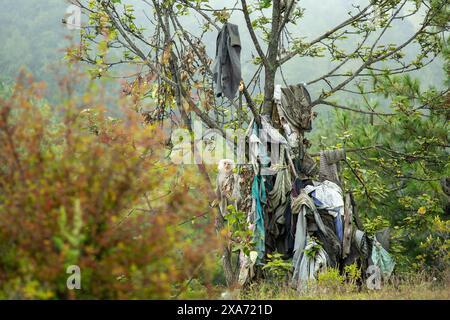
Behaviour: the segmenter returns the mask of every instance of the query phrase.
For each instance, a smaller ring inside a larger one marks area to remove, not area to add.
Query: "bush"
[[[86,298],[112,299],[137,298],[167,298],[184,290],[187,280],[202,273],[207,265],[204,258],[216,245],[213,225],[204,222],[179,226],[180,222],[199,214],[199,210],[207,209],[205,186],[186,170],[179,173],[178,168],[163,160],[162,132],[153,127],[143,126],[138,114],[124,110],[123,118],[114,120],[108,117],[100,93],[91,87],[80,98],[72,95],[74,84],[67,80],[61,81],[61,90],[65,94],[63,106],[50,106],[41,99],[42,86],[22,74],[10,97],[0,99],[0,232],[0,298],[27,299]],[[81,270],[81,290],[68,290],[66,267],[77,264]],[[89,106],[89,110],[81,111],[80,105]],[[150,199],[165,199],[158,202]]]
[[[449,252],[450,244],[450,221],[444,221],[437,216],[433,218],[430,229],[430,233],[424,241],[420,243],[421,254],[416,257],[417,262],[414,265],[421,271],[425,271],[437,277],[441,280],[445,279],[448,275],[450,262],[450,256]]]
[[[286,261],[282,259],[282,254],[276,252],[272,254],[267,254],[268,259],[266,263],[261,269],[265,271],[265,276],[270,279],[274,282],[282,285],[287,284],[290,278],[291,274],[292,264],[291,260]]]
[[[346,279],[352,284],[356,284],[358,280],[360,280],[362,275],[361,268],[360,269],[356,263],[353,263],[353,264],[345,266],[344,268]]]
[[[332,268],[327,268],[326,270],[318,274],[317,280],[317,284],[318,288],[325,292],[332,291],[330,292],[335,292],[341,290],[344,284],[344,279],[342,275],[340,273],[338,269]]]

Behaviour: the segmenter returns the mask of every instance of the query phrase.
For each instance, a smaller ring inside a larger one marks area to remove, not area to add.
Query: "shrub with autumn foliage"
[[[101,90],[90,84],[80,97],[75,93],[73,81],[66,79],[60,81],[62,98],[60,105],[50,105],[42,99],[43,86],[32,81],[30,77],[22,75],[8,95],[0,100],[0,299],[120,299],[133,298],[144,299],[181,297],[193,278],[200,278],[203,284],[208,282],[208,270],[217,244],[212,219],[203,219],[195,224],[183,222],[208,210],[207,198],[198,195],[205,194],[204,183],[187,168],[176,167],[164,158],[164,135],[156,127],[144,125],[139,114],[122,107],[123,115],[117,119],[109,118]],[[81,271],[81,290],[68,290],[66,282],[69,275],[66,271],[69,265],[78,265]],[[121,106],[127,103],[125,99],[116,103]]]

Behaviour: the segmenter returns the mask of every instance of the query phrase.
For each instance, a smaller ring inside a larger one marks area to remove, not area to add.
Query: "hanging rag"
[[[313,114],[311,108],[311,98],[305,84],[298,84],[296,85],[291,85],[285,88],[281,88],[282,93],[281,96],[281,103],[277,104],[279,115],[284,117],[293,129],[299,131],[308,131],[312,129],[312,122]]]
[[[341,260],[342,247],[341,242],[338,237],[335,230],[335,219],[324,210],[317,209],[320,215],[327,231],[327,235],[325,235],[320,231],[318,230],[312,234],[321,244],[327,253],[328,257],[327,265],[334,268],[338,268]]]
[[[320,151],[320,156],[319,179],[322,181],[328,180],[338,184],[340,183],[338,172],[338,162],[342,160],[346,159],[345,149],[338,149],[336,150],[330,150]]]
[[[241,79],[241,63],[240,61],[241,45],[238,27],[239,26],[226,22],[218,34],[216,44],[216,55],[215,60],[212,66],[213,78],[215,85],[215,93],[217,97],[225,96],[231,100],[234,98],[239,87]]]
[[[318,209],[325,209],[329,210],[331,215],[336,216],[339,211],[343,216],[344,210],[344,205],[343,194],[342,190],[336,183],[326,180],[327,181],[319,182],[313,181],[313,185],[309,185],[304,188],[306,193],[312,195],[316,199],[321,202],[322,205],[319,206]]]
[[[316,175],[318,171],[317,165],[315,161],[308,153],[304,153],[300,163],[300,167],[298,171],[302,173],[308,177]]]
[[[390,228],[388,227],[379,231],[375,233],[376,238],[380,243],[385,250],[388,251],[390,246]]]
[[[293,148],[298,148],[299,139],[299,135],[297,131],[295,131],[283,116],[280,116],[280,121],[285,133],[288,142],[290,147]]]
[[[327,180],[322,182],[313,182],[313,186],[309,185],[304,188],[305,192],[311,196],[318,210],[319,209],[325,209],[328,213],[334,217],[335,227],[336,233],[338,237],[341,242],[343,241],[343,233],[344,231],[342,217],[344,214],[344,203],[343,199],[342,190],[338,185],[330,181]]]
[[[353,241],[355,242],[358,249],[358,250],[363,258],[367,258],[369,252],[367,235],[362,231],[358,229],[357,229],[354,234]]]
[[[282,145],[288,145],[288,144],[287,140],[283,137],[279,131],[272,126],[265,116],[261,116],[262,133],[261,131],[260,133],[260,137],[262,142],[267,144],[270,143]]]
[[[258,255],[256,251],[250,251],[249,255],[246,255],[241,249],[239,257],[240,263],[240,270],[238,278],[238,285],[243,286],[254,277],[255,273],[254,270],[254,266],[256,262],[257,258]]]
[[[337,234],[340,241],[343,242],[344,234],[344,229],[342,220],[342,216],[339,214],[337,214],[335,218],[335,222],[336,234]]]
[[[284,215],[285,219],[285,228],[286,232],[285,241],[285,247],[286,249],[285,254],[285,258],[288,259],[292,257],[294,249],[295,237],[295,230],[293,230],[294,224],[295,224],[291,208],[291,200],[289,199]]]
[[[262,166],[270,164],[270,158],[267,150],[266,145],[264,145],[259,137],[259,132],[258,127],[255,121],[250,122],[250,128],[251,128],[247,134],[249,138],[249,158],[255,170],[255,172],[259,172],[258,163],[258,159]]]
[[[281,102],[282,92],[281,85],[275,85],[274,92],[274,101],[276,105],[279,117],[280,123],[283,128],[286,137],[290,147],[293,149],[298,148],[299,137],[299,133],[287,120],[284,112],[282,108]]]
[[[328,213],[334,217],[334,221],[336,234],[337,234],[340,241],[341,243],[343,240],[343,227],[342,220],[340,212],[340,209],[334,208],[330,208],[324,205],[320,200],[315,197],[315,192],[314,190],[311,194],[313,201],[317,208],[324,209],[328,209]]]
[[[384,280],[388,280],[392,273],[395,266],[395,262],[389,254],[383,247],[379,241],[373,236],[373,242],[371,258],[374,265],[378,266],[380,268],[381,274]]]
[[[279,164],[282,165],[278,171],[275,179],[275,183],[272,190],[269,193],[269,209],[272,211],[281,206],[285,204],[288,200],[289,195],[292,187],[291,182],[291,175],[289,170],[285,165],[284,157],[282,157]]]
[[[299,269],[305,247],[307,239],[307,226],[306,215],[309,214],[313,216],[315,223],[320,231],[325,235],[328,235],[328,233],[317,209],[312,199],[302,190],[299,196],[292,199],[291,205],[291,209],[293,214],[298,214],[295,237],[294,248],[293,264],[294,268],[294,277],[297,277],[300,269]]]
[[[258,254],[257,261],[259,263],[263,262],[265,251],[265,233],[264,218],[263,205],[267,203],[267,198],[264,183],[261,175],[255,175],[252,186],[252,193],[254,212],[255,213],[254,226],[253,242],[255,243],[256,250]]]
[[[326,269],[328,257],[326,251],[312,238],[308,237],[306,246],[305,247],[305,251],[313,251],[317,250],[315,253],[305,254],[303,256],[299,266],[297,272],[294,272],[294,275],[292,279],[292,285],[297,288],[298,292],[307,289],[308,282],[316,280],[318,273]]]
[[[288,251],[288,245],[287,247],[286,237],[288,237],[288,230],[286,227],[286,214],[287,208],[290,204],[289,202],[290,198],[289,197],[291,190],[291,175],[287,167],[283,166],[278,171],[275,178],[275,182],[273,187],[268,194],[268,212],[269,220],[266,237],[266,242],[267,246],[270,251],[277,251],[284,254]],[[281,165],[284,165],[284,157],[281,160]]]
[[[299,178],[297,176],[292,184],[292,187],[291,194],[293,198],[297,197],[300,193],[304,186],[304,184],[302,180]]]
[[[262,166],[261,171],[261,175],[271,175],[276,174],[276,170],[266,168],[270,164],[272,168],[280,164],[284,157],[284,151],[283,146],[289,148],[287,140],[279,133],[279,131],[272,126],[265,117],[261,117],[261,131],[258,127],[257,122],[252,119],[247,130],[246,136],[249,138],[249,155],[250,161],[255,169],[255,172],[258,172],[258,159]],[[268,147],[269,143],[271,147],[271,152],[269,157]]]
[[[280,12],[285,14],[283,15],[288,18],[287,19],[287,20],[291,20],[295,10],[298,0],[281,0],[280,3]]]

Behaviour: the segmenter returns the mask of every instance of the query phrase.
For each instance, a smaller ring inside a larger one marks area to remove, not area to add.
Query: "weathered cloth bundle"
[[[307,215],[313,216],[315,223],[320,231],[325,235],[329,235],[323,223],[320,215],[312,199],[303,191],[296,197],[292,201],[291,207],[293,214],[298,214],[296,229],[294,249],[293,264],[294,269],[293,278],[293,282],[296,282],[298,280],[300,272],[300,267],[302,260],[304,256],[304,252],[307,241]]]
[[[281,104],[279,104],[280,108],[279,109],[280,117],[284,117],[287,121],[294,129],[302,131],[303,130],[309,131],[312,127],[312,120],[313,114],[311,108],[311,98],[309,93],[304,84],[299,84],[295,85],[291,85],[285,88],[281,88]]]
[[[320,160],[319,179],[322,181],[328,180],[338,184],[340,183],[339,179],[338,170],[338,162],[346,159],[345,149],[338,149],[336,150],[326,150],[320,152]]]
[[[308,284],[311,280],[315,280],[318,273],[327,267],[328,256],[326,251],[313,239],[308,237],[307,239],[307,243],[304,250],[307,252],[315,252],[313,253],[304,255],[299,265],[294,272],[291,285],[299,291],[307,290]]]

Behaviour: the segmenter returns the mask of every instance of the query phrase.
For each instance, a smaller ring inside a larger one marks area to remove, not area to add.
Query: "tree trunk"
[[[280,31],[281,15],[280,4],[280,0],[273,0],[272,19],[272,26],[270,40],[268,44],[268,49],[264,68],[265,66],[264,102],[263,106],[262,115],[266,116],[270,119],[272,114],[273,104],[273,98],[275,82],[275,78],[278,67],[277,66],[277,61],[279,42],[281,30]]]
[[[228,242],[224,242],[222,248],[223,252],[222,259],[222,264],[227,287],[231,288],[235,286],[237,278],[237,273],[233,270],[232,261],[232,252]],[[216,219],[216,231],[220,234],[224,227],[225,221],[219,209]]]
[[[273,96],[274,92],[275,80],[276,69],[268,68],[266,68],[265,71],[264,97],[263,109],[262,110],[262,115],[267,117],[269,119],[271,118],[273,106]]]

